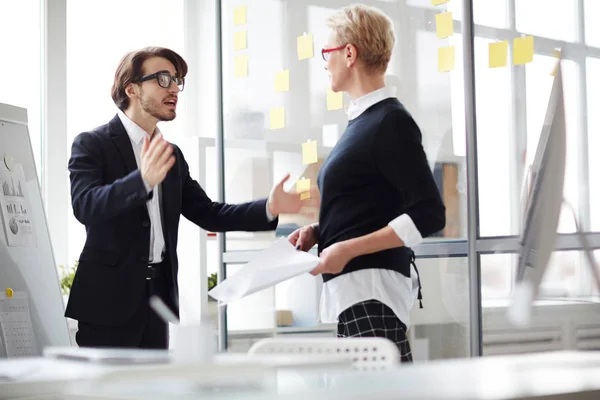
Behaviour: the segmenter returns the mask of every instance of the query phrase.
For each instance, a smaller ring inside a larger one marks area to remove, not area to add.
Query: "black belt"
[[[159,278],[162,274],[162,263],[158,264],[154,264],[148,265],[148,266],[146,274],[146,279],[149,280]]]

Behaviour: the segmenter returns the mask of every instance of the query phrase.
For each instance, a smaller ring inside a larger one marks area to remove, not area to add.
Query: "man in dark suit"
[[[73,211],[76,218],[86,226],[87,238],[80,258],[65,315],[78,321],[79,329],[75,338],[79,346],[161,348],[168,348],[168,326],[148,307],[149,296],[158,295],[178,316],[178,272],[177,245],[180,214],[206,230],[221,232],[228,231],[260,231],[275,230],[279,213],[296,213],[310,205],[297,194],[285,192],[282,186],[289,176],[275,185],[267,199],[236,205],[213,202],[197,182],[190,177],[188,166],[180,149],[164,140],[157,126],[158,121],[169,121],[175,119],[178,96],[183,87],[188,66],[181,56],[169,49],[150,47],[127,54],[122,60],[116,72],[111,96],[120,111],[108,124],[80,134],[74,140],[69,165]]]

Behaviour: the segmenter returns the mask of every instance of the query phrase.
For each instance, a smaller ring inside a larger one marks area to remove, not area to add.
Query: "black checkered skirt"
[[[407,331],[406,327],[388,306],[377,300],[369,300],[358,303],[343,311],[338,317],[339,321],[337,327],[337,337],[341,338],[352,337],[382,337],[390,340],[396,344],[400,351],[402,363],[410,363],[413,361],[410,344],[406,335]]]

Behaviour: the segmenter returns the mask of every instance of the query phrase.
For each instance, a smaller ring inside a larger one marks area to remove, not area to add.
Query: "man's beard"
[[[163,105],[152,98],[146,97],[142,93],[141,100],[141,105],[143,110],[151,115],[160,121],[169,121],[173,120],[176,116],[175,110],[171,111],[172,110],[162,111],[160,110]]]

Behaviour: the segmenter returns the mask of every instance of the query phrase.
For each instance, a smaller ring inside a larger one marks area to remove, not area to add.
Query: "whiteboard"
[[[5,167],[5,157],[13,166],[21,164],[24,183],[21,188],[27,200],[28,214],[32,231],[31,235],[35,240],[17,242],[11,241],[7,234],[4,218],[0,218],[0,291],[4,292],[6,288],[10,288],[15,292],[24,292],[28,295],[32,326],[37,346],[37,354],[41,355],[45,346],[71,345],[67,321],[64,315],[64,307],[51,243],[27,125],[27,113],[25,109],[0,103],[0,166]],[[0,357],[6,357],[6,351],[0,345]]]

